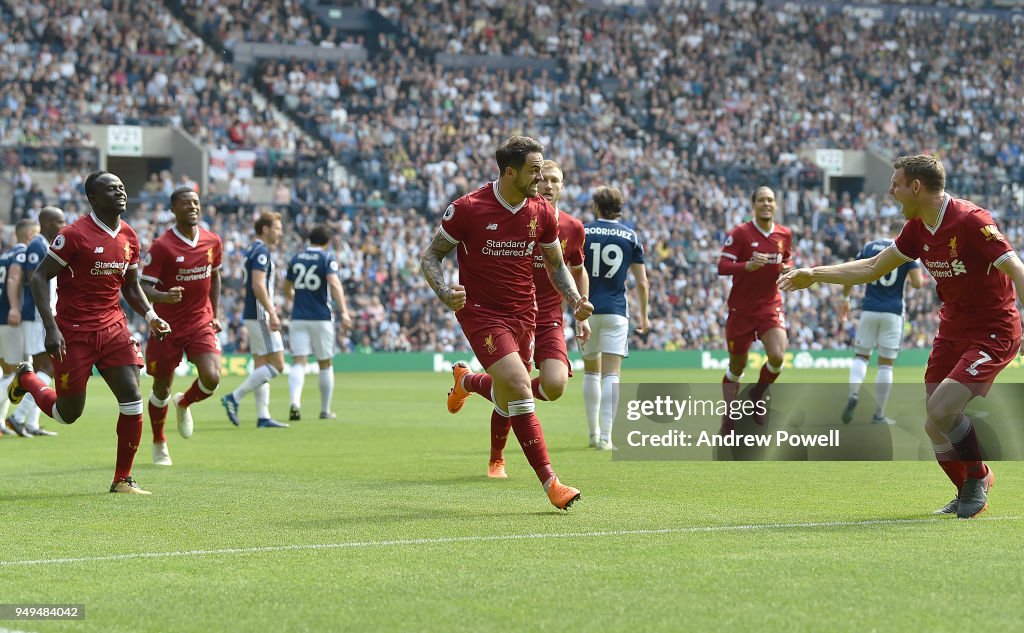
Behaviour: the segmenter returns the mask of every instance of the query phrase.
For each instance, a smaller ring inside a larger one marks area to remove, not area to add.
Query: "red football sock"
[[[543,401],[548,401],[548,398],[544,396],[540,389],[541,383],[541,379],[539,375],[531,380],[531,386],[533,395],[535,399]]]
[[[542,484],[549,480],[555,474],[551,466],[540,423],[534,412],[531,411],[527,413],[510,416],[511,426],[531,467],[533,467],[538,478]],[[509,406],[511,411],[514,405],[510,401]]]
[[[148,412],[150,417],[154,443],[161,443],[166,442],[166,438],[164,431],[168,406],[159,407],[155,405],[151,400],[148,404]]]
[[[114,475],[114,482],[120,481],[130,476],[134,458],[141,440],[143,425],[143,417],[141,413],[141,402],[138,402],[140,413],[134,414],[121,413],[118,418],[117,429],[118,438],[116,463]]]
[[[207,393],[203,391],[200,385],[200,381],[197,377],[188,389],[184,394],[181,403],[182,407],[187,407],[197,402],[201,401],[210,397],[211,393]]]
[[[31,393],[38,408],[49,417],[53,418],[53,408],[57,398],[56,391],[52,388],[48,387],[33,371],[22,372],[19,378],[19,386],[29,393]]]
[[[963,463],[968,477],[980,479],[985,477],[987,470],[982,460],[982,454],[974,426],[972,423],[967,433],[963,438],[956,442],[951,442],[958,457]]]
[[[958,460],[957,456],[954,450],[949,450],[935,453],[936,460],[947,476],[959,491],[962,487],[967,475],[966,467],[964,462]]]
[[[775,382],[781,372],[771,372],[768,367],[769,363],[765,362],[761,368],[757,384],[751,390],[750,395],[752,400],[760,400],[766,391],[769,385]]]
[[[486,373],[471,373],[464,377],[463,386],[468,392],[476,393],[491,401],[491,392],[493,381],[492,377]]]
[[[490,426],[491,431],[490,440],[491,444],[490,457],[491,461],[503,459],[503,451],[507,443],[508,435],[511,429],[511,423],[510,418],[503,416],[496,410],[492,410]]]

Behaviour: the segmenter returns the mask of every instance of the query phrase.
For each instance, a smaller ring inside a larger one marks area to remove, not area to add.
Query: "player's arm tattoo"
[[[553,286],[566,301],[569,305],[575,307],[579,303],[581,295],[571,274],[563,259],[560,246],[557,242],[554,246],[542,246],[543,257],[549,278]]]
[[[420,261],[422,274],[430,287],[445,305],[449,305],[452,289],[445,281],[442,265],[443,258],[457,246],[438,232],[437,232],[423,253]]]

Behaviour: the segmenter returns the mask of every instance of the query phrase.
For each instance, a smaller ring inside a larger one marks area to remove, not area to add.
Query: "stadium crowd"
[[[932,20],[881,22],[790,8],[707,13],[698,9],[646,12],[563,1],[534,4],[393,0],[376,8],[401,27],[397,35],[379,37],[370,61],[342,66],[293,60],[268,60],[243,77],[156,2],[105,2],[105,10],[86,11],[77,3],[7,1],[0,51],[22,69],[0,111],[0,133],[49,110],[28,103],[47,104],[71,130],[77,121],[167,123],[185,128],[208,145],[256,149],[266,161],[298,152],[296,131],[250,107],[260,90],[349,168],[354,177],[338,188],[302,176],[277,183],[273,202],[289,216],[284,251],[295,252],[310,224],[328,222],[356,326],[338,340],[346,350],[450,350],[466,346],[453,317],[439,308],[417,271],[418,250],[429,241],[446,202],[494,177],[492,149],[507,135],[526,131],[542,141],[567,174],[563,208],[587,221],[590,190],[611,183],[627,195],[628,217],[646,241],[650,271],[652,331],[633,347],[670,350],[720,347],[729,279],[718,277],[715,269],[725,232],[748,217],[750,191],[761,182],[776,187],[780,221],[793,229],[800,266],[851,259],[864,242],[886,234],[899,209],[879,196],[820,195],[821,174],[797,158],[800,148],[872,148],[890,154],[938,151],[950,172],[949,190],[991,208],[1014,244],[1024,238],[1019,192],[1007,183],[1024,183],[1024,90],[1015,66],[1024,48],[1021,23],[939,24]],[[343,46],[352,39],[322,28],[299,4],[234,0],[215,4],[190,0],[174,5],[194,32],[226,49],[237,41]],[[207,200],[205,221],[225,239],[225,312],[232,324],[224,342],[227,350],[247,348],[236,317],[240,250],[248,243],[254,203],[223,198]],[[792,349],[844,348],[852,332],[836,320],[837,293],[823,288],[786,297]],[[460,70],[432,63],[438,53],[508,55],[552,61],[552,70]],[[130,219],[145,243],[170,222],[164,188],[143,191]],[[908,345],[926,346],[935,332],[934,292],[926,287],[908,300]],[[70,170],[62,193],[33,195],[23,208],[30,215],[43,199],[79,209],[81,171]],[[34,92],[37,75],[49,77],[53,88]],[[46,66],[39,52],[46,46],[53,54]],[[956,81],[942,80],[950,69],[958,69]]]
[[[0,30],[0,61],[15,71],[0,78],[4,96],[0,102],[0,146],[53,147],[52,151],[21,152],[21,162],[29,167],[56,168],[56,148],[95,145],[77,126],[84,124],[171,125],[185,130],[209,147],[247,147],[257,151],[259,165],[282,173],[294,173],[297,155],[317,153],[320,147],[304,147],[291,121],[274,118],[269,110],[257,106],[262,103],[251,80],[214,52],[157,0],[109,0],[99,4],[58,0],[3,0]],[[67,166],[88,171],[95,165],[82,163],[84,159],[73,153]]]

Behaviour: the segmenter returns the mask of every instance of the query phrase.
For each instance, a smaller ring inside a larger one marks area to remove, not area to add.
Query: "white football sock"
[[[325,413],[331,411],[335,379],[333,368],[328,368],[319,370],[319,384],[321,399],[321,412]]]
[[[855,356],[849,372],[849,397],[856,397],[867,373],[868,364],[866,360],[859,356]]]
[[[590,437],[595,438],[599,435],[599,416],[601,405],[601,379],[600,375],[596,373],[587,372],[584,374],[583,387],[583,397],[588,424]]]
[[[271,365],[263,365],[255,369],[232,394],[236,402],[240,402],[245,395],[271,380],[279,374],[278,370]]]
[[[301,396],[304,384],[306,365],[293,363],[289,371],[289,386],[290,402],[293,407],[301,407]]]
[[[877,403],[875,413],[875,417],[880,418],[884,416],[887,402],[891,392],[893,384],[893,367],[890,365],[879,365],[876,377],[876,393]]]
[[[270,418],[269,408],[270,394],[270,388],[268,383],[264,382],[254,390],[254,395],[256,406],[257,418],[260,419]]]
[[[619,388],[619,376],[615,374],[602,375],[601,384],[600,440],[605,441],[610,441],[617,404]]]

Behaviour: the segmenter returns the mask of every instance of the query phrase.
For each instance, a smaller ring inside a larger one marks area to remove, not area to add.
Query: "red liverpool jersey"
[[[946,194],[934,228],[917,219],[908,221],[891,247],[908,262],[919,258],[935,281],[938,297],[943,303],[940,313],[940,336],[956,339],[973,336],[981,330],[986,335],[1021,336],[1021,321],[1015,306],[1015,291],[1011,279],[995,267],[1016,254],[1000,232],[989,212],[966,200],[955,199]]]
[[[771,262],[754,271],[742,271],[733,275],[733,284],[728,300],[728,307],[746,315],[776,312],[782,305],[782,299],[776,284],[783,267],[792,260],[792,232],[787,228],[775,223],[768,232],[763,232],[752,220],[736,227],[727,237],[722,250],[721,257],[735,262],[747,262],[758,252],[771,256]]]
[[[133,229],[121,219],[116,229],[110,229],[93,212],[62,229],[49,247],[48,254],[64,267],[57,277],[58,310],[56,316],[57,325],[63,331],[96,331],[126,319],[119,303],[120,292],[128,268],[137,268],[139,257],[139,240]]]
[[[156,303],[154,307],[160,317],[169,323],[175,336],[197,331],[208,327],[214,317],[209,299],[212,271],[219,270],[222,260],[222,241],[217,235],[198,226],[195,240],[188,240],[175,226],[153,241],[149,252],[145,258],[141,278],[154,284],[157,290],[164,292],[178,285],[183,288],[182,302],[176,304]]]
[[[445,238],[457,245],[460,281],[467,291],[467,305],[506,316],[534,318],[535,300],[533,276],[533,255],[544,245],[552,246],[558,243],[558,231],[553,208],[547,200],[539,196],[525,199],[515,208],[500,198],[495,181],[453,202],[444,212],[440,232]]]
[[[535,251],[534,256],[534,282],[536,290],[536,300],[538,308],[537,322],[560,321],[562,316],[562,297],[551,283],[545,266],[543,253]],[[585,234],[582,222],[563,211],[558,211],[557,216],[559,239],[564,259],[569,266],[582,266],[584,261],[584,250]]]

